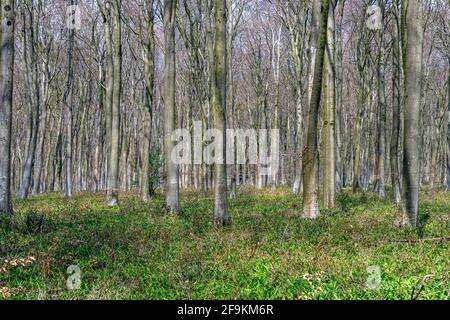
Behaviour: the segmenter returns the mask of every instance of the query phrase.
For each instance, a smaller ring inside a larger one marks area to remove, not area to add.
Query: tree
[[[0,215],[10,215],[13,213],[11,192],[11,136],[12,112],[13,92],[14,56],[14,41],[15,19],[14,0],[5,0],[0,2],[0,87]]]
[[[106,177],[107,199],[106,201],[108,205],[114,205],[114,203],[109,203],[109,200],[115,201],[109,198],[114,194],[110,191],[111,185],[110,177],[111,177],[110,170],[112,159],[112,115],[114,91],[114,78],[115,74],[114,69],[114,61],[113,42],[111,30],[112,29],[111,22],[111,12],[112,8],[110,2],[103,2],[99,0],[96,1],[100,9],[103,19],[105,39],[106,53],[106,72],[105,107],[105,124],[106,128],[105,132],[106,148]]]
[[[118,193],[119,187],[118,183],[119,177],[119,163],[120,141],[120,111],[122,83],[122,17],[121,13],[122,9],[122,0],[114,0],[113,5],[114,11],[113,22],[114,20],[113,36],[114,40],[113,79],[113,87],[111,115],[110,157],[109,155],[108,170],[107,205],[111,207],[118,205]]]
[[[324,114],[323,118],[324,124],[323,142],[324,154],[324,159],[323,163],[324,169],[324,206],[327,208],[334,208],[336,200],[336,123],[335,119],[336,109],[336,95],[335,60],[335,40],[334,38],[335,28],[334,5],[332,2],[329,9],[327,33],[327,46],[325,50],[324,73],[325,73],[324,84],[324,99],[323,106]]]
[[[353,176],[352,189],[355,193],[360,187],[360,171],[361,155],[363,147],[363,131],[365,116],[365,111],[368,98],[367,95],[368,87],[367,70],[369,67],[369,39],[367,29],[365,26],[360,24],[359,26],[362,30],[358,31],[358,35],[356,49],[356,55],[358,78],[357,100],[356,104],[357,110],[355,122],[356,122],[356,128],[354,128],[354,142],[351,148],[354,150],[353,159]],[[363,18],[363,22],[365,22],[365,15]]]
[[[378,70],[378,100],[380,117],[379,121],[378,152],[378,196],[383,199],[386,197],[385,190],[385,178],[386,156],[386,104],[385,81],[385,35],[385,7],[384,0],[380,0],[379,4],[381,9],[381,28],[378,32],[379,36]]]
[[[152,192],[150,189],[150,150],[152,134],[152,112],[154,96],[153,92],[154,88],[154,71],[155,65],[154,61],[155,57],[154,30],[154,15],[153,0],[146,0],[142,8],[144,12],[148,12],[148,16],[145,20],[146,26],[146,32],[147,40],[144,39],[143,35],[141,35],[141,43],[143,47],[144,55],[144,66],[145,88],[145,105],[142,111],[143,140],[141,160],[142,161],[141,182],[140,196],[143,201],[148,201]]]
[[[306,38],[308,5],[306,1],[292,1],[278,0],[282,14],[281,18],[284,25],[288,29],[291,49],[291,54],[294,66],[294,71],[295,79],[293,84],[296,97],[296,118],[295,151],[296,159],[295,164],[296,168],[293,186],[293,194],[300,194],[302,187],[302,157],[304,124],[303,91],[303,83],[302,78],[304,67],[303,59],[304,55]]]
[[[175,128],[175,78],[176,74],[175,37],[176,10],[177,4],[177,0],[164,0],[164,46],[165,50],[164,75],[164,134],[165,180],[165,199],[166,211],[171,214],[178,214],[180,210],[179,199],[179,171],[178,166],[172,158],[172,152],[174,145],[172,138],[172,134]]]
[[[304,193],[303,215],[307,218],[316,219],[320,214],[318,198],[319,179],[318,172],[318,115],[322,92],[322,79],[324,63],[324,57],[327,40],[327,24],[330,4],[328,0],[321,0],[320,5],[320,11],[321,15],[313,14],[313,28],[315,28],[315,20],[320,19],[320,25],[317,31],[318,37],[314,71],[314,80],[312,84],[308,123],[307,137],[303,175]],[[315,5],[319,7],[319,0],[315,0]]]
[[[214,126],[216,130],[220,131],[222,140],[221,150],[215,150],[222,155],[218,157],[220,162],[214,164],[214,187],[215,209],[214,221],[218,225],[229,225],[231,221],[228,210],[227,193],[226,140],[226,128],[227,80],[227,38],[226,34],[227,26],[226,0],[214,0],[214,7],[215,26],[214,47],[214,74],[210,75],[215,78],[212,95],[212,106],[214,122]]]
[[[345,2],[347,0],[337,1],[339,22],[336,26],[336,52],[335,61],[336,99],[335,126],[336,138],[336,191],[340,192],[346,183],[344,173],[344,163],[343,159],[344,153],[343,142],[344,138],[342,135],[343,127],[342,129],[343,103],[344,84],[343,82],[344,78],[343,59],[344,54],[343,45],[343,26]]]
[[[402,98],[401,84],[402,66],[402,60],[401,55],[402,51],[401,32],[400,0],[396,0],[394,4],[394,34],[392,43],[393,49],[393,71],[392,84],[393,98],[392,129],[390,149],[391,184],[393,191],[393,195],[396,203],[399,204],[401,200],[401,191],[400,193],[401,178],[399,158],[399,152],[401,117],[400,119]]]
[[[234,84],[234,78],[233,69],[235,40],[238,32],[237,28],[242,18],[246,2],[246,0],[241,0],[235,9],[238,11],[234,20],[233,10],[233,0],[227,0],[227,9],[230,14],[228,14],[228,25],[227,48],[227,55],[228,59],[227,63],[228,69],[227,79],[228,85],[228,98],[227,100],[231,110],[231,127],[235,129],[237,120],[236,117],[236,100]],[[239,169],[236,163],[236,154],[234,155],[233,164],[231,170],[230,198],[232,199],[236,198],[237,194],[238,173]],[[234,145],[236,149],[237,145],[235,141]]]
[[[73,60],[74,42],[75,32],[73,28],[69,28],[69,43],[67,55],[67,75],[66,90],[64,96],[64,100],[66,124],[65,149],[65,169],[66,173],[64,187],[64,197],[72,197],[73,181],[73,171],[72,160],[73,152],[72,148],[73,142],[73,116],[74,94],[73,95],[74,87],[74,71]],[[74,5],[74,1],[70,0],[70,5]]]
[[[24,25],[29,19],[29,28],[23,27],[23,59],[26,71],[27,94],[30,111],[28,121],[29,125],[27,135],[26,157],[23,164],[20,188],[18,196],[22,200],[27,198],[29,193],[32,180],[32,176],[34,161],[36,153],[37,139],[39,129],[40,99],[38,60],[38,49],[39,29],[38,20],[36,16],[37,6],[36,2],[28,0],[22,3],[22,14]]]
[[[420,119],[421,89],[423,44],[422,5],[420,0],[409,0],[406,10],[406,37],[405,78],[405,96],[404,137],[403,178],[403,192],[404,210],[409,219],[409,224],[413,227],[418,227],[418,222],[419,192],[420,186],[420,160],[421,156],[420,145]]]
[[[42,61],[41,66],[42,78],[40,87],[42,100],[41,117],[41,121],[42,125],[39,126],[39,130],[35,164],[34,167],[34,179],[32,195],[36,196],[41,193],[45,183],[44,171],[46,170],[45,166],[46,156],[45,157],[46,146],[49,139],[48,120],[51,119],[51,114],[49,114],[50,91],[50,87],[57,71],[57,68],[51,68],[52,59],[51,55],[54,49],[57,45],[54,40],[54,34],[50,33],[42,34],[42,44],[44,48],[43,53],[40,60]]]

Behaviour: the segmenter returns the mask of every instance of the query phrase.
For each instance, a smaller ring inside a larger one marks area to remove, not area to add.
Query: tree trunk
[[[379,122],[378,151],[378,196],[383,199],[386,197],[385,190],[386,144],[386,105],[385,82],[385,47],[384,49],[385,42],[385,38],[384,34],[385,30],[384,7],[384,0],[379,2],[381,9],[382,28],[379,31],[379,37],[380,41],[379,45],[378,64],[378,100],[380,116]]]
[[[111,8],[110,4],[105,4],[100,0],[96,0],[101,11],[104,25],[106,59],[106,85],[105,100],[104,104],[105,108],[105,145],[106,157],[104,157],[104,162],[106,177],[102,173],[103,186],[104,184],[109,191],[109,171],[111,155],[112,127],[112,111],[114,87],[114,64],[113,47],[111,29]],[[108,203],[108,192],[107,190],[107,201]]]
[[[143,129],[142,156],[141,185],[140,194],[142,201],[148,201],[152,192],[150,189],[150,169],[149,171],[150,163],[150,151],[152,132],[152,116],[153,100],[154,78],[154,57],[155,53],[154,38],[154,27],[153,0],[150,0],[148,4],[147,10],[149,10],[149,18],[147,22],[147,35],[148,37],[147,42],[144,46],[144,66],[145,88],[145,92],[146,104],[142,111],[143,115],[142,123]]]
[[[402,64],[401,59],[401,43],[400,14],[399,0],[396,0],[395,7],[395,12],[396,16],[395,23],[395,35],[393,39],[393,89],[393,119],[392,117],[393,124],[391,137],[390,156],[391,178],[391,183],[393,191],[393,196],[396,203],[400,204],[401,199],[400,182],[399,153],[400,131],[400,118],[402,94],[401,91],[401,68]]]
[[[37,151],[35,171],[34,182],[32,194],[33,196],[37,196],[40,192],[45,191],[41,189],[41,182],[42,174],[44,163],[44,148],[47,138],[47,134],[46,127],[48,115],[48,91],[49,93],[48,78],[49,73],[48,64],[49,59],[47,55],[42,65],[43,71],[41,89],[41,96],[43,99],[42,119],[40,121],[41,123],[37,147]]]
[[[69,38],[68,55],[67,70],[68,70],[66,91],[64,96],[64,100],[66,123],[65,152],[65,167],[66,173],[64,185],[64,197],[72,197],[73,183],[73,173],[72,158],[73,152],[72,148],[73,142],[73,136],[72,132],[73,126],[73,109],[74,99],[73,94],[74,88],[74,77],[73,58],[74,36],[74,29],[69,29]],[[73,6],[73,0],[69,3]]]
[[[113,32],[114,42],[114,48],[113,71],[114,75],[112,100],[111,119],[110,154],[108,164],[108,176],[107,199],[107,204],[110,208],[118,205],[119,179],[120,127],[120,111],[122,78],[122,47],[121,20],[122,0],[115,0],[113,4],[114,10],[114,28]]]
[[[39,127],[40,96],[38,72],[37,51],[36,44],[39,37],[38,32],[38,28],[35,17],[35,3],[26,3],[25,6],[31,6],[28,10],[30,21],[28,32],[30,32],[30,38],[26,38],[27,28],[24,26],[24,45],[23,49],[24,55],[24,61],[26,69],[27,82],[28,88],[28,96],[30,105],[29,124],[29,132],[25,160],[23,164],[22,176],[20,188],[18,196],[21,200],[28,198],[32,178],[32,174],[35,157]],[[28,43],[29,41],[30,55],[30,59],[27,58],[27,50]],[[26,24],[25,12],[24,14],[24,24]]]
[[[212,101],[213,119],[215,129],[220,131],[222,138],[221,150],[215,150],[220,153],[219,162],[214,164],[214,193],[215,201],[214,222],[218,225],[229,225],[231,221],[228,210],[227,195],[226,137],[226,119],[227,87],[227,47],[226,25],[227,21],[226,6],[226,0],[215,0],[214,5],[215,26],[214,57],[214,73],[210,75],[215,77],[215,84],[213,88]]]
[[[11,192],[10,188],[11,184],[11,136],[13,89],[14,53],[14,39],[15,19],[14,0],[4,0],[0,5],[0,25],[1,29],[0,36],[0,215],[12,215],[13,212]]]
[[[404,130],[404,147],[403,170],[403,192],[404,210],[409,219],[409,224],[413,227],[418,227],[419,190],[420,186],[420,115],[422,64],[422,56],[423,34],[421,0],[409,0],[406,15],[406,26],[407,40],[405,72],[405,107]]]
[[[164,0],[164,39],[165,53],[164,76],[164,144],[165,168],[165,199],[166,211],[170,214],[178,214],[180,210],[179,199],[179,170],[178,166],[173,160],[171,156],[174,145],[171,136],[175,128],[175,78],[176,74],[175,47],[175,23],[177,0]]]
[[[365,109],[367,98],[367,76],[366,67],[368,63],[368,41],[367,36],[364,31],[363,31],[358,42],[357,54],[358,70],[358,81],[357,104],[357,110],[355,122],[356,122],[355,137],[353,142],[354,146],[353,163],[353,178],[352,189],[355,193],[360,187],[360,175],[361,150],[364,135],[363,132],[364,125]]]
[[[345,0],[339,0],[337,4],[339,7],[338,11],[339,21],[336,34],[336,46],[335,59],[336,73],[335,77],[336,81],[336,104],[335,121],[336,143],[336,191],[340,192],[345,185],[346,182],[344,178],[344,164],[345,162],[343,150],[342,122],[343,108],[343,83],[344,79],[343,64],[343,23]]]
[[[330,4],[328,19],[327,36],[327,47],[325,51],[324,71],[325,75],[324,84],[324,101],[323,106],[324,114],[323,118],[324,124],[323,140],[324,154],[324,205],[327,209],[336,207],[336,153],[335,130],[336,126],[335,119],[335,105],[336,101],[335,94],[335,87],[336,83],[335,78],[335,43],[334,36],[335,26],[334,9],[333,4]]]
[[[319,35],[317,43],[317,48],[315,66],[314,79],[312,88],[308,120],[308,126],[303,178],[304,184],[304,198],[303,213],[304,217],[315,219],[320,215],[320,211],[318,199],[319,178],[318,173],[318,116],[322,91],[322,80],[324,57],[327,39],[327,23],[330,5],[328,0],[321,0],[321,16],[313,16],[313,26],[316,24],[314,21],[320,19]],[[319,0],[315,0],[315,5],[319,6]]]

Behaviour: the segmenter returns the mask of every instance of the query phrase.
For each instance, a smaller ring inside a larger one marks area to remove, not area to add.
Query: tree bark
[[[44,150],[45,144],[47,140],[48,133],[46,129],[48,114],[49,88],[49,76],[51,72],[49,70],[49,54],[50,50],[49,49],[45,51],[47,56],[43,59],[44,61],[42,64],[43,71],[41,87],[41,96],[43,100],[42,106],[43,106],[41,118],[41,123],[37,147],[37,150],[34,181],[32,195],[36,196],[40,193],[46,189],[41,188],[42,182],[42,175],[44,164],[44,156],[45,158]],[[51,46],[51,43],[47,43],[48,46]]]
[[[418,215],[419,199],[420,177],[420,115],[422,64],[423,29],[421,11],[422,1],[418,0],[408,0],[406,26],[407,39],[405,73],[405,107],[404,130],[404,146],[403,169],[403,192],[404,210],[409,219],[409,224],[413,227],[418,227]]]
[[[145,88],[145,92],[146,104],[142,111],[143,115],[142,123],[144,134],[143,132],[142,152],[141,159],[142,159],[141,182],[140,196],[143,201],[148,201],[153,191],[150,190],[150,169],[149,171],[150,163],[150,151],[152,132],[152,115],[153,101],[154,79],[154,58],[155,54],[154,35],[154,25],[153,0],[149,0],[148,3],[147,10],[149,10],[149,18],[147,21],[147,39],[145,44],[144,42],[144,66]]]
[[[73,94],[74,88],[74,76],[73,59],[74,37],[74,29],[69,29],[69,40],[68,53],[67,68],[68,72],[67,76],[66,89],[64,96],[64,101],[66,122],[65,151],[65,170],[66,172],[64,186],[64,197],[72,197],[73,185],[73,173],[72,158],[73,154],[72,145],[74,144],[73,137],[73,109],[74,99]],[[73,5],[75,1],[71,0],[69,4]]]
[[[321,16],[317,17],[313,17],[313,25],[315,19],[320,19],[320,26],[318,31],[319,35],[317,43],[317,48],[313,86],[311,93],[310,107],[308,119],[308,126],[303,178],[304,184],[304,196],[303,213],[304,217],[314,219],[320,215],[320,211],[318,199],[319,178],[318,173],[318,116],[322,91],[322,77],[323,73],[324,57],[327,39],[327,24],[330,4],[328,0],[321,0]],[[315,4],[319,5],[319,0],[315,0]]]
[[[335,77],[336,81],[336,104],[335,121],[336,143],[336,191],[340,192],[346,183],[344,173],[344,165],[345,161],[344,157],[342,129],[343,117],[343,92],[344,87],[343,85],[344,77],[343,60],[344,56],[343,49],[343,28],[344,20],[343,22],[345,4],[345,0],[337,1],[339,21],[339,24],[335,27],[337,28],[336,37],[335,65],[336,67],[335,71],[336,75]]]
[[[5,0],[0,2],[0,25],[1,29],[0,36],[0,216],[5,215],[12,215],[13,212],[11,190],[11,135],[12,113],[13,89],[14,59],[14,42],[15,20],[14,0]]]
[[[106,155],[104,158],[104,164],[106,176],[102,174],[102,179],[107,191],[109,187],[109,181],[108,176],[111,156],[112,126],[112,111],[114,87],[114,61],[113,44],[111,30],[111,8],[110,3],[104,3],[100,0],[97,0],[98,5],[102,14],[104,28],[106,53],[105,57],[106,63],[105,73],[106,79],[106,85],[104,106],[105,106],[105,146]],[[107,201],[108,203],[108,196]]]
[[[121,13],[122,7],[122,0],[115,0],[113,4],[114,12],[114,26],[113,30],[114,44],[113,73],[114,72],[111,116],[110,154],[108,164],[108,176],[107,199],[107,204],[110,208],[118,205],[119,182],[120,138],[120,110],[122,82],[122,41],[121,26],[122,17]]]
[[[227,43],[226,26],[227,22],[226,5],[226,0],[215,0],[214,5],[215,26],[214,47],[214,74],[210,75],[215,77],[212,98],[212,105],[214,126],[216,130],[219,130],[223,140],[222,141],[221,150],[216,150],[216,152],[221,152],[220,162],[214,164],[214,193],[215,201],[214,222],[218,225],[229,225],[231,221],[228,210],[227,191],[226,140],[227,81]]]
[[[394,9],[395,11],[395,35],[393,39],[393,89],[393,115],[392,122],[393,120],[392,128],[390,152],[391,182],[394,200],[399,205],[401,201],[400,180],[399,150],[401,117],[401,104],[402,100],[401,85],[402,64],[401,53],[401,39],[400,16],[400,6],[399,4],[400,0],[396,0]]]
[[[171,136],[175,128],[175,78],[176,74],[175,39],[176,8],[177,4],[177,0],[164,0],[164,42],[165,52],[164,75],[164,144],[165,166],[165,202],[167,214],[178,214],[180,210],[179,199],[179,170],[178,166],[173,160],[171,156],[174,145]]]
[[[380,40],[378,58],[378,100],[380,117],[379,122],[378,151],[378,196],[383,199],[386,197],[385,188],[385,178],[386,156],[386,104],[385,81],[385,47],[384,49],[385,41],[385,29],[384,22],[385,24],[384,11],[385,13],[384,5],[384,0],[379,1],[381,12],[382,28],[378,31]]]
[[[325,51],[324,71],[325,75],[324,82],[324,101],[323,106],[324,114],[323,118],[324,124],[323,141],[324,153],[324,158],[323,162],[324,168],[324,205],[326,209],[334,208],[336,204],[336,136],[335,127],[336,129],[335,114],[336,109],[335,107],[336,99],[335,94],[336,90],[335,71],[335,41],[334,37],[335,27],[334,9],[333,4],[330,4],[328,19],[327,34],[327,47]]]
[[[29,14],[30,20],[28,31],[31,34],[29,39],[26,37],[28,28],[24,27],[24,45],[23,49],[24,55],[24,62],[26,69],[26,73],[28,89],[28,97],[30,106],[29,121],[29,132],[25,160],[23,164],[22,175],[19,193],[18,196],[21,200],[28,198],[31,183],[36,150],[39,127],[40,97],[37,54],[37,39],[39,39],[38,32],[39,28],[36,22],[35,15],[35,3],[25,2],[24,6],[28,7],[27,10]],[[28,45],[30,49],[30,58],[27,57]],[[26,24],[26,14],[24,11],[24,24]]]

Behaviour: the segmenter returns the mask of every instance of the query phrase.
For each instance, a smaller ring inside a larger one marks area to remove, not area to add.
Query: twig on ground
[[[403,243],[410,244],[420,243],[427,242],[450,242],[450,237],[442,237],[438,238],[426,238],[415,240],[393,240],[383,241],[380,243],[385,244],[399,244]]]
[[[415,285],[411,294],[411,300],[417,300],[424,289],[427,281],[435,277],[435,275],[433,274],[428,274],[430,275],[426,275],[420,282],[420,286],[418,292],[417,290],[417,294],[415,294],[415,289],[416,289],[419,282]]]

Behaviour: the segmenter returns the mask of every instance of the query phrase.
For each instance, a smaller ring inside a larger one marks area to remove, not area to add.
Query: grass
[[[183,212],[179,218],[163,215],[163,198],[159,193],[151,203],[142,204],[134,194],[122,194],[119,208],[110,209],[105,206],[103,194],[79,194],[69,201],[58,194],[51,194],[15,203],[15,217],[0,221],[0,299],[412,299],[449,299],[449,241],[417,241],[423,238],[450,237],[450,193],[441,191],[422,193],[420,210],[423,227],[418,231],[396,228],[397,209],[390,200],[382,201],[372,194],[353,194],[346,191],[338,198],[338,209],[323,212],[323,216],[314,222],[300,218],[301,198],[291,195],[287,188],[276,191],[242,188],[237,199],[229,202],[234,225],[228,228],[217,228],[212,225],[212,200],[210,194],[188,191],[183,193],[182,202]],[[77,264],[81,271],[81,289],[72,291],[67,289],[67,267]],[[380,285],[375,289],[370,289],[367,284],[368,280],[376,280],[377,276],[367,271],[370,266],[378,266],[381,271]],[[411,242],[392,242],[392,240],[411,240]]]

